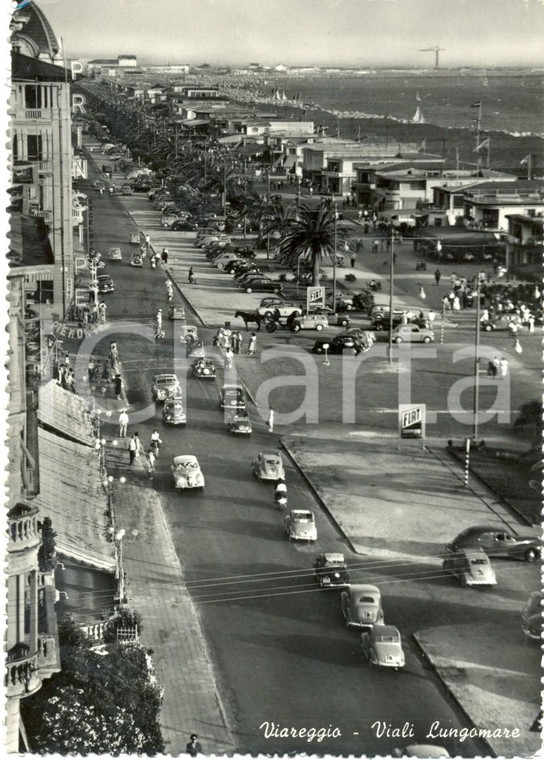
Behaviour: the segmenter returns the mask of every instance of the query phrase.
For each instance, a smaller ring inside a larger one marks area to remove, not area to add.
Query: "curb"
[[[330,511],[325,501],[317,488],[298,462],[295,456],[288,447],[283,438],[280,438],[280,445],[305,481],[309,487],[314,497],[326,513],[342,535],[353,553],[359,556],[366,556],[359,553],[355,548],[349,537],[338,523],[333,515]]]
[[[445,678],[434,664],[421,643],[418,638],[418,630],[412,634],[412,638],[421,654],[430,667],[455,703],[465,717],[474,728],[478,727],[474,723],[470,715],[464,707],[462,703],[450,689]],[[477,737],[478,741],[483,743],[488,749],[491,757],[497,757],[495,751],[485,738],[481,737]]]

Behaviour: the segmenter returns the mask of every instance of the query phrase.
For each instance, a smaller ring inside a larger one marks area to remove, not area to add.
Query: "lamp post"
[[[333,292],[332,290],[333,301],[332,299],[333,310],[336,311],[336,291],[337,287],[336,276],[337,249],[337,231],[338,213],[336,208],[336,204],[334,204],[334,240],[333,263]]]
[[[480,301],[480,276],[477,272],[477,282],[476,325],[475,344],[474,367],[473,405],[473,441],[476,442],[478,434],[478,418],[479,396],[479,368],[480,360],[479,356],[480,334],[480,312],[481,308]]]
[[[391,235],[390,242],[390,272],[389,307],[389,355],[388,357],[390,365],[393,360],[392,352],[393,354],[393,293],[394,271],[394,245],[393,226],[391,223],[390,231]]]

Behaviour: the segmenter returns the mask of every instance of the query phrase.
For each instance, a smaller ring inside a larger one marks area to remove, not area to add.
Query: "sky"
[[[431,68],[434,64],[434,52],[420,52],[421,48],[441,46],[441,67],[544,66],[544,0],[160,0],[37,0],[58,37],[62,35],[66,56],[83,58],[114,57],[121,53],[138,55],[139,63],[180,63],[245,66],[251,61],[265,64],[353,66],[362,67],[401,66]]]

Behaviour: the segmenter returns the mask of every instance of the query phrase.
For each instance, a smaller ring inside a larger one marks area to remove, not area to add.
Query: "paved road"
[[[198,601],[203,624],[216,664],[222,696],[228,706],[240,752],[319,751],[325,753],[386,753],[406,741],[395,738],[378,738],[371,726],[376,721],[385,721],[397,727],[413,722],[416,740],[422,741],[433,719],[445,727],[467,725],[410,642],[409,633],[424,622],[448,621],[456,605],[442,602],[430,611],[415,585],[405,580],[405,567],[367,566],[360,557],[350,556],[340,534],[314,502],[299,474],[290,466],[288,474],[291,504],[315,509],[320,540],[314,548],[289,544],[282,533],[282,515],[272,508],[272,489],[253,480],[249,466],[253,454],[275,442],[251,409],[256,431],[248,441],[228,437],[216,400],[217,386],[190,380],[187,397],[189,423],[186,429],[165,430],[155,485],[168,499],[167,515],[193,598]],[[317,592],[308,575],[316,552],[324,550],[345,551],[350,562],[359,565],[353,576],[357,579],[391,578],[393,589],[411,589],[384,593],[386,618],[406,633],[407,668],[400,674],[372,670],[361,658],[357,634],[347,631],[340,618],[338,594]],[[110,319],[121,318],[151,324],[158,304],[164,300],[164,274],[160,271],[130,269],[126,260],[106,267],[116,282],[116,293],[108,297]],[[172,368],[169,340],[173,326],[167,324],[167,341],[157,347],[142,340],[138,334],[118,337],[120,353],[125,367],[133,410],[148,401],[152,373]],[[94,242],[98,250],[120,243],[127,250],[128,220],[117,201],[95,200],[95,220],[102,220]],[[173,454],[196,453],[206,476],[205,493],[177,495],[173,490],[168,464]],[[343,735],[312,744],[300,739],[265,740],[260,725],[266,721],[288,727],[338,729]],[[452,754],[475,755],[484,749],[469,741],[449,744]],[[153,426],[161,424],[157,417],[138,425],[142,440],[147,441]],[[410,572],[429,572],[424,565],[410,567]]]

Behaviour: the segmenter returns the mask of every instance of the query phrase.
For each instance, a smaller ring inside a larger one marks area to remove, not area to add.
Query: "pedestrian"
[[[135,438],[136,434],[134,434],[131,439],[129,443],[129,465],[133,465],[136,459],[138,446],[137,439]]]
[[[461,307],[460,304],[460,300],[458,295],[454,295],[452,302],[452,309],[455,311],[459,311]]]
[[[441,276],[441,272],[439,268],[437,268],[434,273],[435,282],[436,286],[438,286],[440,282]]]
[[[509,327],[509,331],[512,338],[516,339],[518,330],[518,326],[517,321],[513,320],[511,320],[508,327]]]
[[[90,383],[94,382],[95,376],[95,363],[94,361],[91,357],[88,364],[88,375],[89,383]]]
[[[453,271],[450,276],[451,287],[453,288],[454,287],[457,280],[457,276]]]
[[[357,238],[355,242],[355,250],[357,254],[363,253],[364,249],[364,240],[361,238]]]
[[[104,302],[100,302],[97,307],[98,315],[99,322],[103,324],[104,323],[106,322],[106,305]]]
[[[423,300],[427,299],[426,298],[426,294],[424,288],[422,284],[418,284],[419,290],[419,297]]]
[[[161,255],[161,258],[164,264],[167,264],[168,262],[168,252],[167,248],[163,248]]]
[[[241,332],[239,331],[237,331],[236,336],[237,334],[238,348],[238,353],[241,353],[242,351],[243,340],[243,336]]]
[[[497,367],[494,362],[495,361],[489,361],[488,363],[487,372],[488,376],[493,377],[495,377],[497,373]]]
[[[256,333],[252,332],[250,336],[250,339],[248,344],[247,355],[250,356],[255,356],[257,338],[256,337]]]
[[[373,254],[377,254],[379,250],[380,246],[380,241],[378,240],[374,240],[372,246],[372,252]]]
[[[268,432],[271,433],[273,432],[274,422],[274,410],[270,407],[269,411],[267,423],[268,425]]]
[[[109,353],[110,365],[112,366],[118,362],[119,360],[119,356],[117,347],[116,342],[111,342],[110,345]]]
[[[509,363],[507,359],[503,356],[502,356],[499,361],[499,375],[502,379],[506,377],[508,373]]]
[[[234,331],[232,335],[232,343],[233,353],[235,354],[239,354],[240,352],[240,334],[236,331]]]
[[[163,331],[162,330],[162,309],[159,309],[156,315],[156,322],[157,332]]]
[[[158,457],[160,445],[163,443],[157,430],[153,430],[151,437],[151,448],[154,452],[155,456]]]
[[[357,213],[358,218],[359,222],[361,221],[363,214],[362,210],[360,208]]]
[[[226,370],[231,369],[233,365],[233,353],[232,348],[228,347],[224,350],[225,368]]]
[[[496,378],[499,374],[501,357],[497,356],[495,356],[493,360],[494,370],[494,375]]]
[[[196,284],[196,281],[194,277],[194,272],[193,267],[190,267],[188,275],[188,280],[189,284]]]
[[[535,319],[534,315],[530,314],[529,314],[527,318],[528,328],[529,333],[533,334],[534,332]]]
[[[520,342],[518,338],[516,336],[514,343],[514,351],[516,351],[516,353],[521,354],[523,351],[523,349]]]
[[[433,322],[434,322],[436,317],[436,313],[431,309],[430,309],[427,316],[428,321],[432,327]]]
[[[355,251],[351,251],[350,256],[351,269],[355,268],[356,260],[356,253]]]
[[[100,186],[99,189],[100,196],[103,197],[104,193],[104,187],[102,186]]]
[[[154,453],[152,449],[150,448],[147,453],[147,471],[149,476],[152,477],[155,472],[155,466],[156,458]]]
[[[122,379],[120,374],[116,374],[114,378],[114,392],[116,399],[120,400],[121,398],[122,383]]]
[[[125,438],[127,434],[127,430],[129,419],[126,409],[122,409],[119,418],[119,437]]]
[[[203,752],[201,744],[197,741],[198,737],[196,734],[191,734],[190,738],[190,742],[187,743],[186,748],[186,752],[192,756],[192,757],[196,757],[198,754]]]

